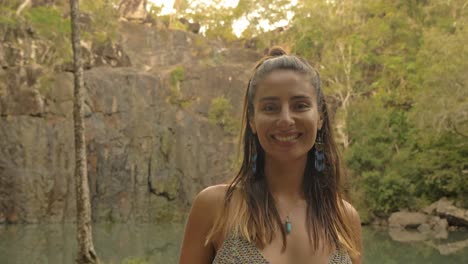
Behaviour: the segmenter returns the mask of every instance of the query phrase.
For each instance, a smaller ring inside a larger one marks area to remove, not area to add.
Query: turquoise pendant
[[[287,217],[285,224],[286,233],[289,234],[291,233],[292,229],[292,225],[290,221],[289,222],[289,217]]]

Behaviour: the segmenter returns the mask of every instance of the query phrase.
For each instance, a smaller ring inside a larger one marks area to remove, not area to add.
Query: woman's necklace
[[[291,233],[292,229],[292,225],[289,219],[289,214],[286,218],[285,225],[286,233],[289,234]]]
[[[284,224],[285,228],[287,234],[290,234],[292,231],[292,224],[290,220],[290,216],[294,209],[295,209],[302,203],[298,202],[298,204],[293,207],[286,216],[286,219]]]

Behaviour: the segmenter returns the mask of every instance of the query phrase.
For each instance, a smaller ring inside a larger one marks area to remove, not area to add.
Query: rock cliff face
[[[224,132],[223,128],[208,121],[208,111],[213,98],[224,96],[232,101],[233,114],[240,119],[242,99],[250,70],[260,55],[251,51],[234,47],[224,47],[222,43],[208,42],[200,36],[185,32],[156,29],[139,24],[123,23],[120,30],[121,40],[116,49],[112,45],[99,54],[94,50],[88,51],[93,62],[85,72],[86,102],[86,133],[90,184],[94,221],[128,221],[149,222],[180,219],[187,212],[189,203],[197,192],[208,185],[221,182],[237,172],[231,169],[235,152],[238,138]],[[64,67],[54,70],[52,78],[37,85],[44,71],[53,71],[38,62],[35,41],[22,39],[22,47],[14,47],[12,43],[0,43],[0,78],[3,83],[0,88],[0,223],[70,222],[75,220],[75,195],[72,108],[72,74]]]

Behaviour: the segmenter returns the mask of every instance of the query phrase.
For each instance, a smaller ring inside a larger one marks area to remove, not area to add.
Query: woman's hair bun
[[[270,48],[268,52],[268,56],[276,57],[277,56],[287,55],[286,51],[282,48],[278,46],[277,46]]]

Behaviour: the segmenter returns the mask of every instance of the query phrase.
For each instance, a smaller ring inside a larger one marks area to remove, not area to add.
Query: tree
[[[265,32],[264,24],[274,25],[281,21],[286,19],[288,15],[288,11],[292,8],[292,4],[290,0],[260,0],[256,1],[244,0],[240,0],[236,6],[226,5],[229,1],[215,0],[209,2],[201,1],[175,0],[174,5],[178,16],[181,16],[190,21],[200,23],[206,36],[215,38],[218,37],[227,40],[233,40],[238,38],[234,35],[233,26],[238,20],[244,20],[248,22],[246,28],[242,34],[243,38],[249,38],[254,37]]]
[[[425,40],[418,54],[417,66],[421,73],[416,81],[422,84],[416,92],[415,106],[412,116],[419,128],[431,130],[435,134],[453,133],[468,139],[468,74],[468,51],[465,47],[468,40],[468,30],[466,26],[468,22],[468,2],[458,1],[443,3],[437,3],[426,8],[428,15],[428,26],[422,34]],[[436,11],[436,15],[432,13]]]
[[[350,143],[347,123],[349,107],[353,99],[370,89],[360,84],[362,77],[361,67],[365,53],[363,37],[360,31],[364,19],[360,14],[360,1],[303,1],[296,10],[296,15],[293,22],[292,34],[296,40],[293,47],[294,52],[306,57],[320,72],[323,81],[326,94],[333,99],[337,106],[335,118],[338,141],[346,150]]]
[[[122,0],[119,5],[119,8],[120,16],[127,19],[132,20],[143,20],[146,18],[147,14],[146,5],[147,7],[147,1],[145,0]]]
[[[84,84],[83,77],[83,69],[81,59],[80,32],[78,23],[79,13],[79,7],[78,0],[70,0],[71,22],[72,33],[71,37],[73,53],[74,71],[74,106],[73,110],[75,139],[75,175],[76,185],[77,217],[77,232],[78,252],[76,261],[78,264],[99,263],[97,256],[94,249],[92,235],[91,210],[89,189],[87,173],[86,150],[84,130],[83,109],[83,88]]]

